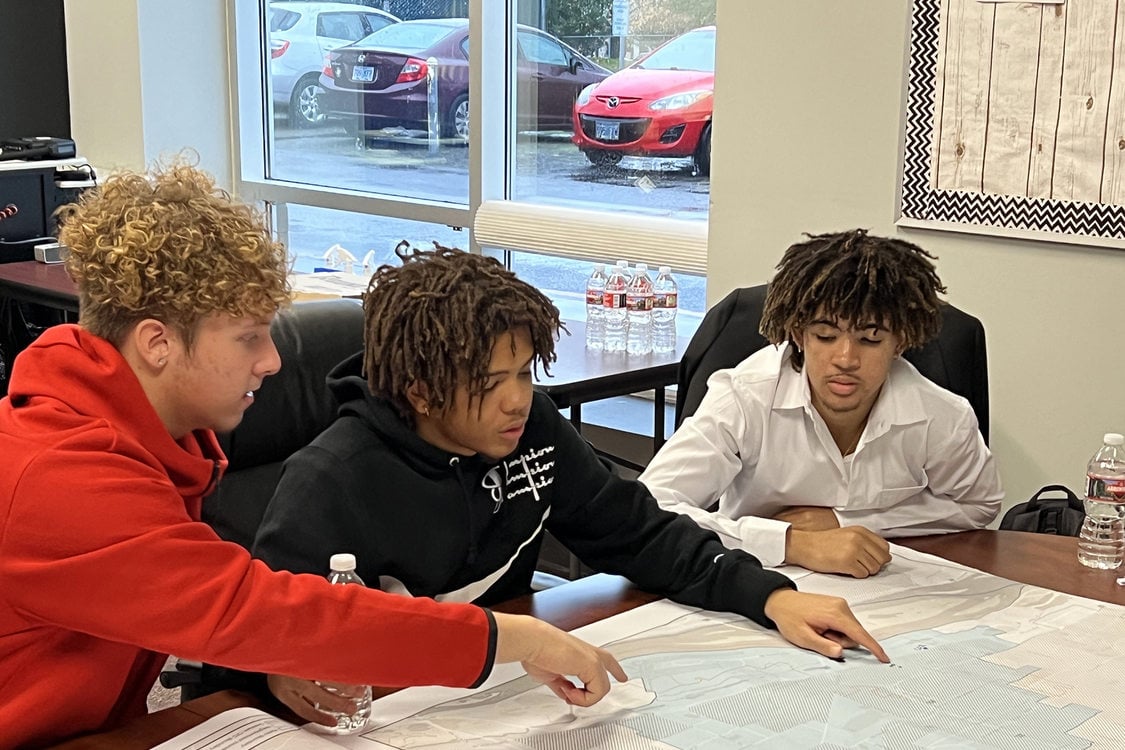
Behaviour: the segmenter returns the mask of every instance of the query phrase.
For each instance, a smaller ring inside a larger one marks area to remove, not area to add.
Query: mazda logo
[[[615,96],[612,96],[607,99],[607,106],[612,109],[617,107],[620,103],[619,98]]]

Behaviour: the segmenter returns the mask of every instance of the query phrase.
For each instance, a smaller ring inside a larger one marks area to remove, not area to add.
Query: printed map
[[[630,750],[741,750],[745,748],[1057,748],[1122,747],[1125,719],[1125,608],[1008,581],[896,546],[894,562],[879,575],[863,581],[788,569],[804,591],[843,595],[894,660],[886,666],[861,650],[848,651],[844,664],[786,645],[779,637],[737,616],[705,612],[659,601],[582,629],[584,639],[605,645],[618,657],[631,679],[591,709],[568,709],[545,689],[515,671],[498,670],[484,687],[472,692],[435,688],[409,690],[376,702],[374,719],[382,725],[358,737],[332,739],[345,747],[412,749],[481,748],[564,750],[623,748]]]

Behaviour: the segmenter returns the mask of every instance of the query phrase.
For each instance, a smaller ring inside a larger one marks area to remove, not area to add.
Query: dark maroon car
[[[467,19],[429,19],[401,22],[386,27],[354,43],[329,52],[320,82],[325,91],[321,99],[322,109],[350,130],[369,131],[396,126],[426,131],[429,117],[427,82],[430,57],[437,60],[437,120],[442,136],[467,139],[469,131],[468,72],[469,27]],[[537,107],[519,106],[519,130],[570,130],[572,126],[572,106],[582,88],[605,79],[610,72],[552,36],[531,27],[521,25],[517,28],[519,84],[534,82],[537,93]]]

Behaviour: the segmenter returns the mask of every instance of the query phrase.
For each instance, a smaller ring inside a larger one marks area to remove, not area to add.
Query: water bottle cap
[[[616,262],[616,266],[620,268],[628,268],[628,261],[624,260],[619,260],[617,261]]]
[[[605,267],[605,263],[595,263],[594,267],[596,271],[600,272],[604,271]]]
[[[637,263],[635,267],[638,275],[642,273],[647,271],[648,267],[646,263]]]
[[[1103,443],[1107,445],[1120,446],[1125,444],[1125,436],[1119,433],[1106,433],[1103,438]]]
[[[343,572],[344,571],[355,570],[356,566],[356,558],[354,554],[348,553],[337,553],[330,556],[330,570]]]
[[[659,270],[659,273],[664,274],[670,274],[671,272],[671,267],[669,266],[660,266],[658,270]]]

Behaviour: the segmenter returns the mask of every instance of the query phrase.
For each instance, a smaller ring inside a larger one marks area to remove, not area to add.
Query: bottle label
[[[1125,477],[1100,477],[1090,473],[1087,477],[1086,497],[1095,500],[1100,500],[1104,502],[1120,503],[1125,504]]]
[[[597,289],[586,289],[586,305],[604,305],[604,292]]]
[[[652,295],[638,294],[628,294],[626,302],[627,310],[635,312],[644,312],[652,310],[653,306],[653,299]]]
[[[672,292],[662,293],[656,292],[653,297],[653,309],[661,308],[666,309],[677,308],[677,292]]]
[[[626,302],[626,296],[624,292],[616,292],[608,291],[604,293],[603,301],[603,305],[605,308],[616,309],[621,309],[625,308]]]

